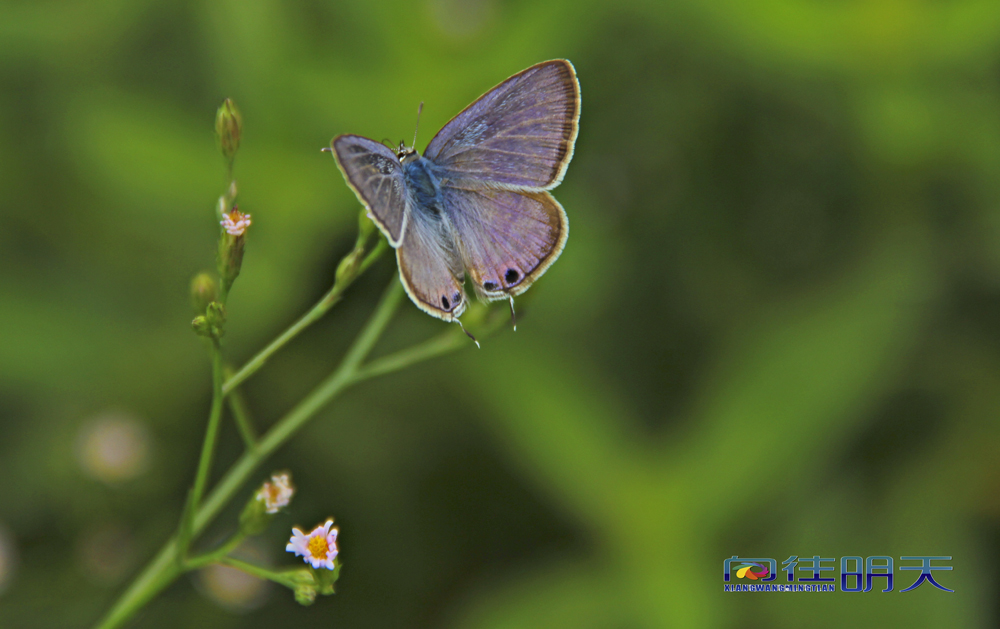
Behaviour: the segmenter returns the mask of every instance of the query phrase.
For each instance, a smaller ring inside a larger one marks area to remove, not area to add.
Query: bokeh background
[[[578,69],[583,97],[580,140],[559,197],[573,227],[564,255],[522,300],[521,324],[450,356],[354,388],[325,410],[260,471],[289,468],[300,489],[290,511],[244,552],[274,566],[295,564],[283,549],[290,527],[338,518],[344,567],[337,595],[301,609],[287,591],[217,569],[181,579],[135,619],[140,627],[690,627],[997,626],[1000,546],[1000,5],[990,0],[753,0],[442,0],[354,2],[331,1],[6,1],[0,7],[0,596],[2,627],[88,627],[174,528],[193,473],[211,394],[205,350],[189,328],[188,280],[214,263],[214,202],[226,182],[213,134],[214,111],[224,97],[236,99],[246,129],[236,167],[242,209],[254,216],[243,273],[231,296],[225,350],[234,364],[247,359],[323,294],[353,241],[358,205],[323,147],[340,132],[409,140],[418,102],[425,102],[418,149],[454,114],[500,80],[544,58],[569,57]],[[928,586],[900,595],[914,573],[898,573],[895,593],[807,595],[723,594],[722,561],[732,556],[952,555],[954,571],[935,574],[955,595]],[[387,257],[352,287],[344,303],[275,359],[244,388],[258,426],[268,426],[332,369],[396,269]],[[444,329],[406,302],[376,354],[411,345]],[[235,460],[241,443],[227,422],[216,470]],[[232,510],[205,537],[208,544],[233,526]]]

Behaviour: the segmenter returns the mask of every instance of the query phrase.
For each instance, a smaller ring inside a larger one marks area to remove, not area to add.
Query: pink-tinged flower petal
[[[287,551],[303,557],[304,561],[315,568],[324,568],[332,570],[335,568],[334,561],[338,553],[336,542],[338,532],[336,528],[331,529],[334,521],[328,520],[323,524],[316,527],[307,535],[303,535],[301,531],[293,528],[293,535],[286,547]]]
[[[251,216],[248,214],[243,214],[234,208],[230,213],[224,215],[221,224],[227,233],[234,236],[239,236],[244,234],[246,230],[251,224]]]

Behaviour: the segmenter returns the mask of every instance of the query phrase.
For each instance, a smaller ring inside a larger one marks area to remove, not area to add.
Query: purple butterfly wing
[[[332,144],[336,161],[346,180],[368,212],[373,221],[378,225],[393,247],[398,247],[403,241],[408,221],[406,185],[401,166],[395,153],[378,142],[357,135],[341,135],[334,139]]]
[[[464,188],[502,188],[540,191],[551,189],[560,183],[573,153],[580,110],[580,91],[574,68],[568,60],[552,60],[535,65],[511,77],[485,94],[450,121],[430,142],[424,156],[436,164],[444,178],[441,184]]]
[[[412,217],[412,221],[408,226],[401,246],[396,249],[398,268],[402,282],[412,301],[421,309],[429,314],[447,321],[452,321],[464,312],[467,302],[463,288],[464,276],[461,263],[451,230],[445,222],[420,214]]]
[[[547,191],[531,192],[492,189],[462,189],[449,187],[442,189],[445,210],[453,227],[462,263],[469,274],[480,297],[492,300],[515,296],[525,291],[559,257],[568,236],[568,221],[562,206]]]

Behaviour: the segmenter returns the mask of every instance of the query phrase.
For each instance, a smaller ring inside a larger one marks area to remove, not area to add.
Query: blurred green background
[[[301,609],[287,591],[213,571],[181,579],[138,616],[140,627],[693,627],[998,626],[1000,537],[1000,4],[985,0],[755,0],[529,0],[90,2],[9,0],[0,6],[0,589],[1,627],[85,627],[94,622],[175,527],[203,433],[211,380],[204,349],[189,327],[188,280],[214,263],[214,202],[226,182],[213,134],[215,107],[231,96],[244,112],[245,134],[236,166],[241,208],[254,216],[244,267],[229,304],[228,357],[239,364],[304,312],[331,284],[336,263],[353,243],[358,205],[323,146],[341,132],[409,140],[419,101],[425,104],[418,149],[454,114],[500,80],[544,58],[569,57],[578,70],[584,103],[576,156],[557,195],[572,223],[566,253],[523,299],[521,323],[453,355],[354,388],[323,412],[259,472],[289,468],[300,490],[291,507],[247,553],[274,565],[295,565],[283,548],[291,527],[337,517],[344,568],[337,595]],[[734,556],[952,555],[953,571],[934,574],[954,595],[928,586],[900,595],[915,573],[899,573],[892,594],[723,594],[722,560]],[[257,424],[268,426],[332,369],[395,270],[387,257],[352,287],[343,304],[284,351],[245,387]],[[406,301],[376,354],[413,344],[445,329]],[[227,421],[216,470],[235,460],[241,443]],[[233,526],[232,509],[204,537],[209,544]]]

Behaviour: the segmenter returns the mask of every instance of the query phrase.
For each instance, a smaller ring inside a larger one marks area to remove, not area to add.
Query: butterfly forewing
[[[562,250],[568,234],[568,220],[560,204],[547,192],[528,193],[503,190],[474,190],[447,188],[442,193],[446,201],[445,207],[453,227],[462,262],[469,274],[479,295],[489,300],[520,294],[555,261]]]
[[[337,163],[346,179],[369,214],[380,227],[393,247],[398,247],[404,239],[408,218],[406,207],[408,196],[401,166],[395,154],[380,143],[357,135],[340,135],[332,143]]]
[[[579,87],[573,67],[566,59],[539,63],[511,77],[481,97],[449,122],[428,144],[425,156],[438,166],[443,176],[442,184],[465,188],[503,188],[533,190],[546,190],[558,185],[571,158],[577,133],[580,107]]]

